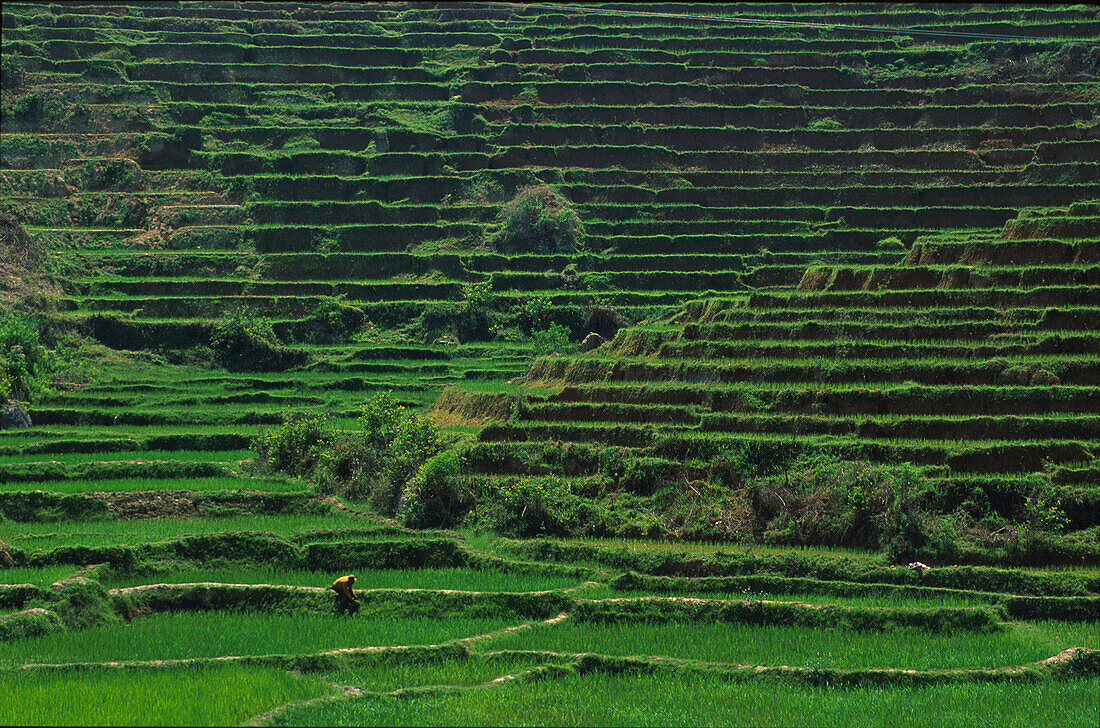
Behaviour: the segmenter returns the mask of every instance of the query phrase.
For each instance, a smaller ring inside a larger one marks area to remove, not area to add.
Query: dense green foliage
[[[0,308],[0,400],[9,398],[26,401],[48,392],[49,377],[57,366],[57,358],[40,343],[38,329],[32,322],[19,316],[10,310]]]
[[[244,372],[282,370],[299,363],[305,359],[305,352],[290,350],[284,347],[275,334],[270,320],[245,309],[240,309],[227,315],[214,324],[211,340],[215,362],[229,370]]]
[[[425,466],[429,475],[418,479],[413,491],[431,499],[444,496],[438,490],[448,478],[448,468],[440,467],[442,460],[427,466],[426,462],[445,448],[441,433],[432,420],[399,404],[392,392],[384,391],[372,395],[362,406],[354,428],[337,428],[326,416],[295,414],[286,415],[282,425],[255,439],[252,444],[260,470],[286,473],[310,479],[321,486],[354,496],[367,498],[383,514],[392,515],[412,479]],[[420,496],[408,495],[405,513],[409,511]]]

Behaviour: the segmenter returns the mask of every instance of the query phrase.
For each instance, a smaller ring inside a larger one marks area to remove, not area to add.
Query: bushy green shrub
[[[462,289],[462,303],[461,310],[464,312],[471,312],[484,311],[488,309],[493,300],[492,281],[480,281],[463,284]]]
[[[547,254],[578,251],[582,246],[585,233],[580,218],[567,200],[547,186],[524,187],[513,200],[503,207],[499,214],[501,229],[489,240],[500,252]]]
[[[5,309],[0,311],[0,400],[9,398],[28,401],[48,391],[48,379],[56,367],[56,357],[41,345],[37,328],[30,322]]]
[[[560,324],[553,323],[547,329],[533,332],[534,351],[541,356],[553,353],[564,353],[572,347],[569,330]]]
[[[399,424],[406,414],[406,409],[396,401],[392,392],[387,390],[373,394],[367,399],[361,407],[358,421],[361,431],[370,447],[383,448],[392,440]]]
[[[300,340],[316,344],[330,344],[347,343],[352,341],[364,324],[365,316],[361,310],[332,297],[325,297],[306,322],[306,327],[299,337]]]
[[[508,481],[500,486],[492,499],[482,509],[482,524],[504,534],[519,537],[530,537],[542,535],[567,535],[581,527],[586,519],[586,503],[573,493],[568,482],[557,476],[525,476]]]
[[[65,110],[64,100],[60,92],[56,89],[37,89],[11,101],[10,105],[5,108],[5,115],[17,122],[22,123],[43,125],[60,120]]]
[[[469,507],[469,494],[464,492],[460,480],[462,461],[460,454],[452,449],[439,453],[426,460],[416,475],[409,483],[402,494],[396,515],[407,526],[415,528],[442,528],[454,526]]]
[[[323,458],[325,450],[331,446],[336,434],[325,415],[290,413],[284,415],[282,424],[277,428],[267,431],[252,442],[251,449],[255,453],[262,468],[300,476],[308,476]]]
[[[270,320],[257,315],[246,309],[240,309],[225,316],[214,325],[212,345],[216,362],[230,371],[261,371],[282,370],[301,362],[306,357],[303,351],[285,349],[275,334]]]
[[[529,335],[535,331],[546,327],[550,322],[550,316],[553,305],[551,298],[546,295],[537,295],[525,299],[514,313],[520,327]]]
[[[418,475],[426,461],[444,451],[445,447],[439,428],[430,418],[411,411],[398,403],[390,391],[373,394],[364,404],[356,427],[351,430],[339,430],[323,415],[301,414],[286,415],[282,425],[263,434],[253,441],[252,449],[256,454],[256,465],[259,470],[277,471],[309,479],[322,488],[337,491],[351,497],[367,499],[376,510],[386,515],[393,514],[398,498],[414,475]],[[432,476],[442,465],[438,463],[426,474]],[[428,487],[440,485],[440,478],[434,478]]]
[[[1024,509],[1026,513],[1026,524],[1029,528],[1041,531],[1057,532],[1063,530],[1069,521],[1064,510],[1060,505],[1058,496],[1049,476],[1039,473],[1034,473],[1030,478],[1028,484],[1028,492],[1024,500]]]
[[[24,62],[22,58],[5,53],[0,59],[0,82],[5,90],[13,90],[19,88],[25,80],[25,71]]]

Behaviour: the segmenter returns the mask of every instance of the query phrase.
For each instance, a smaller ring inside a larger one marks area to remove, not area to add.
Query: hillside
[[[1055,726],[1094,728],[1100,706],[1100,13],[1094,5],[848,4],[616,4],[172,2],[75,3],[4,3],[0,152],[0,724],[361,725],[572,725]],[[335,595],[333,579],[355,574],[355,602]]]
[[[689,6],[617,6],[617,13],[471,4],[287,5],[150,4],[54,6],[8,3],[4,10],[3,208],[56,257],[66,291],[57,303],[64,321],[114,349],[149,353],[103,362],[88,385],[33,403],[33,432],[4,434],[4,477],[12,482],[132,478],[233,477],[252,437],[287,410],[325,411],[348,424],[367,392],[389,389],[409,406],[428,407],[446,384],[519,395],[538,330],[564,324],[575,344],[602,320],[609,339],[621,324],[645,322],[653,340],[640,346],[635,333],[583,360],[536,362],[527,383],[667,380],[702,385],[685,394],[570,387],[482,440],[581,439],[602,446],[651,447],[644,456],[673,463],[705,461],[719,449],[798,436],[858,460],[931,466],[965,492],[1020,492],[1019,478],[1053,464],[1055,480],[1087,489],[1095,483],[1095,210],[1078,206],[1081,255],[1046,254],[1056,230],[1025,244],[1003,245],[993,235],[1026,208],[1068,208],[1098,198],[1096,12],[1077,6],[952,10],[921,6],[737,6],[725,17],[693,17]],[[583,247],[549,254],[494,249],[500,206],[529,185],[549,185],[573,207],[586,230]],[[273,334],[295,351],[225,368],[210,364],[217,320],[238,310],[273,319]],[[689,304],[672,329],[650,325],[708,292],[726,304]],[[484,472],[507,475],[513,460],[482,447]],[[738,381],[740,405],[712,387]],[[669,440],[645,423],[676,424]],[[676,407],[710,400],[711,414]],[[1091,497],[1073,495],[1074,508],[1090,511]]]

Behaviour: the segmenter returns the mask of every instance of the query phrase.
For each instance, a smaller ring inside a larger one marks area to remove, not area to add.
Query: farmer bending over
[[[336,609],[337,613],[354,612],[358,610],[358,600],[353,591],[353,585],[356,580],[355,575],[348,575],[336,579],[333,583],[332,588],[336,593]]]

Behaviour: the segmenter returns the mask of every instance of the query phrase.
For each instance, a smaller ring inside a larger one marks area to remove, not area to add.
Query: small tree
[[[581,248],[585,233],[580,218],[567,200],[547,186],[530,186],[522,189],[513,200],[503,207],[499,214],[501,229],[489,240],[500,252],[546,254],[575,252]]]
[[[56,369],[56,358],[40,344],[38,330],[32,323],[17,316],[10,311],[0,311],[0,401],[8,397],[19,400],[29,400],[48,391],[47,377]]]
[[[533,332],[532,337],[535,353],[539,355],[545,355],[553,353],[565,353],[571,346],[569,329],[559,324],[553,322],[547,329]]]
[[[212,343],[216,362],[230,371],[265,371],[285,369],[304,360],[305,352],[284,348],[273,330],[271,321],[246,310],[237,310],[215,323],[212,335]]]

